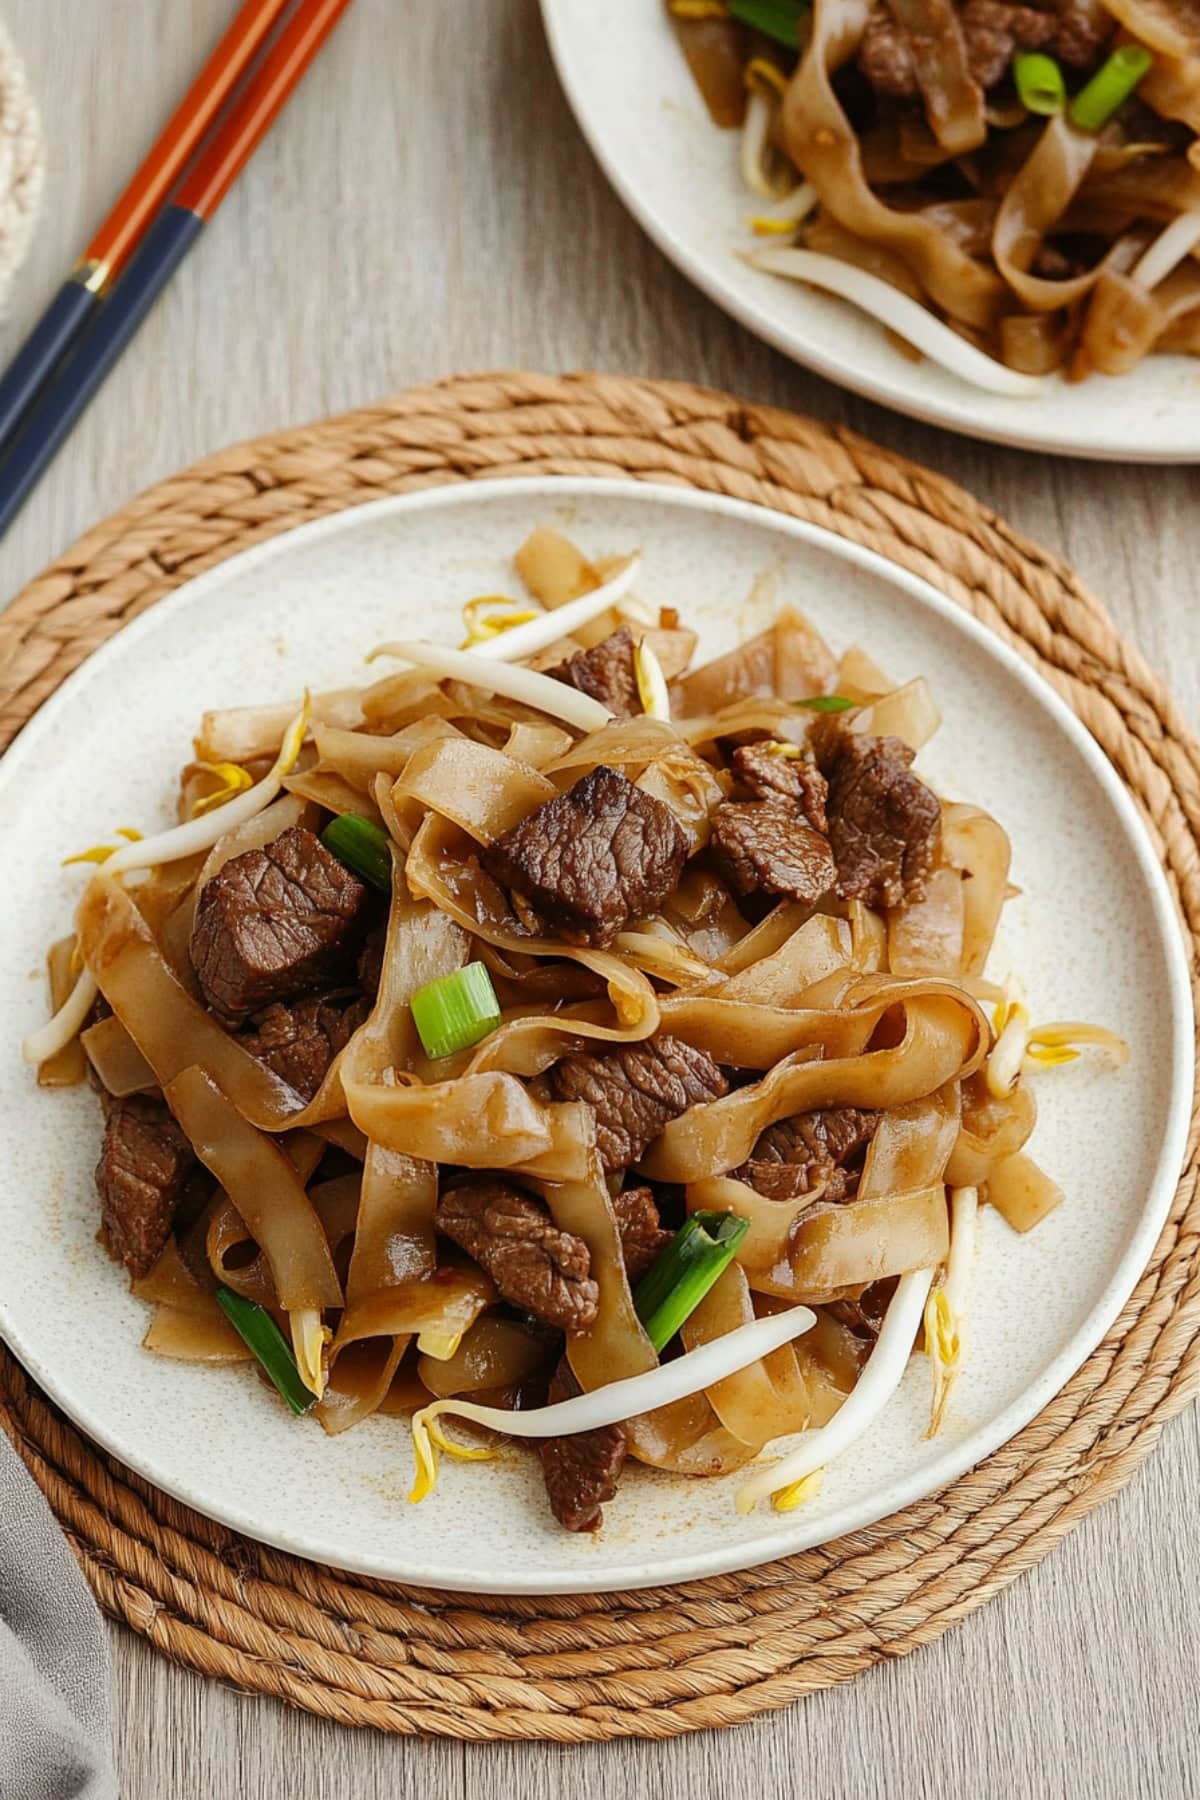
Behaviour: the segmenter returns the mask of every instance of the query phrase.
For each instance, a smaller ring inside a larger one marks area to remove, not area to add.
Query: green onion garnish
[[[809,6],[802,0],[728,0],[728,11],[731,16],[794,51],[799,50],[799,29],[802,16],[809,11]]]
[[[1070,104],[1071,122],[1083,131],[1099,131],[1134,91],[1151,67],[1155,58],[1142,45],[1126,44],[1116,49]]]
[[[391,892],[393,860],[390,837],[370,820],[351,814],[335,817],[321,834],[321,841],[331,854],[366,881],[386,892]]]
[[[422,987],[413,994],[411,1002],[412,1015],[424,1049],[431,1058],[441,1058],[479,1042],[500,1024],[501,1011],[487,966],[477,961]]]
[[[793,701],[793,705],[818,713],[838,713],[853,708],[857,702],[844,695],[833,694],[831,695],[818,695]]]
[[[1028,112],[1044,116],[1054,116],[1063,110],[1066,100],[1066,88],[1061,68],[1054,58],[1043,53],[1023,52],[1014,56],[1012,68],[1019,99]]]
[[[232,1325],[259,1362],[290,1409],[298,1416],[306,1414],[315,1405],[315,1396],[301,1380],[292,1350],[268,1311],[221,1285],[216,1291],[216,1299]]]
[[[693,1212],[638,1284],[633,1296],[635,1310],[657,1353],[662,1351],[726,1269],[750,1227],[747,1220],[733,1213]]]

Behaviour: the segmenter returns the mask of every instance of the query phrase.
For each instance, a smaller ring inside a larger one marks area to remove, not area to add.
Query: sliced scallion
[[[1083,131],[1099,131],[1132,94],[1152,66],[1154,59],[1150,52],[1139,44],[1125,44],[1116,49],[1070,104],[1070,119],[1073,124]]]
[[[450,975],[428,983],[413,994],[411,1004],[413,1019],[425,1051],[432,1058],[442,1058],[479,1042],[500,1024],[501,1011],[487,967],[481,962],[472,962]]]
[[[344,814],[333,819],[321,834],[321,840],[327,850],[360,877],[385,892],[390,892],[392,884],[392,856],[391,841],[387,834],[370,820],[351,814]]]
[[[749,1221],[733,1213],[699,1212],[692,1214],[638,1284],[633,1296],[636,1313],[656,1351],[661,1352],[725,1271],[749,1228]]]
[[[793,704],[804,709],[819,713],[839,713],[854,707],[856,702],[847,696],[835,694],[813,696],[796,700]]]
[[[1066,88],[1061,68],[1052,56],[1036,52],[1021,52],[1014,57],[1012,66],[1014,79],[1019,99],[1028,112],[1044,116],[1054,116],[1062,111],[1066,102]]]
[[[791,50],[798,51],[800,21],[810,9],[805,0],[728,0],[728,11],[731,16]]]
[[[292,1350],[268,1311],[223,1286],[216,1289],[216,1299],[229,1321],[263,1368],[282,1397],[294,1414],[300,1417],[312,1409],[316,1398],[301,1379]]]

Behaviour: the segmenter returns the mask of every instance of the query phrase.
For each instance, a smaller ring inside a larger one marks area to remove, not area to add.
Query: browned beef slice
[[[828,840],[803,821],[798,811],[790,811],[775,802],[758,801],[746,803],[724,802],[717,807],[712,822],[710,845],[724,876],[735,893],[744,897],[757,893],[789,897],[813,905],[835,884],[836,872]]]
[[[617,772],[601,764],[564,793],[546,801],[482,854],[483,867],[500,883],[524,896],[568,943],[608,945],[629,922],[653,914],[677,883],[687,854],[687,841],[670,809]]]
[[[582,1238],[556,1229],[544,1204],[494,1175],[472,1176],[449,1188],[439,1201],[434,1218],[437,1228],[461,1247],[487,1272],[504,1298],[546,1325],[573,1332],[589,1329],[598,1315],[599,1288],[590,1275],[590,1254]]]
[[[664,1126],[691,1106],[716,1099],[728,1092],[728,1081],[708,1054],[666,1034],[640,1042],[624,1044],[601,1056],[581,1052],[563,1059],[550,1070],[550,1084],[557,1099],[588,1101],[595,1113],[597,1142],[601,1158],[608,1170],[623,1168],[638,1160]]]
[[[634,1285],[672,1241],[675,1233],[663,1228],[653,1192],[649,1187],[639,1186],[617,1194],[612,1202],[617,1222],[623,1259],[630,1284]]]
[[[893,907],[922,898],[940,839],[940,805],[935,794],[909,770],[914,754],[900,739],[856,734],[838,728],[820,734],[818,755],[829,782],[830,837],[841,893],[848,898],[859,898],[874,906]]]
[[[541,1440],[538,1446],[546,1488],[555,1518],[570,1531],[595,1531],[602,1522],[602,1504],[616,1497],[618,1479],[626,1457],[627,1441],[622,1425],[616,1424],[568,1436]],[[565,1358],[561,1359],[548,1391],[549,1404],[575,1397],[581,1391]]]
[[[320,997],[289,1004],[277,1002],[252,1018],[249,1029],[241,1036],[240,1043],[306,1100],[313,1098],[333,1060],[365,1016],[366,1001],[359,1001],[347,1006]]]
[[[594,648],[581,651],[545,672],[587,694],[607,707],[618,717],[630,717],[642,712],[634,665],[634,639],[628,626],[622,626]]]
[[[783,756],[765,743],[752,743],[735,748],[731,760],[734,773],[738,780],[756,799],[794,804],[814,830],[824,833],[827,829],[826,806],[827,784],[810,752],[798,757]]]
[[[1112,28],[1111,22],[1099,23],[1084,10],[1071,7],[1061,14],[997,0],[968,0],[957,7],[970,72],[985,91],[998,86],[1007,76],[1017,51],[1048,50],[1072,68],[1084,69],[1094,64]],[[858,67],[879,96],[901,100],[919,99],[918,62],[911,34],[883,9],[873,14],[860,44]]]
[[[794,1200],[821,1187],[823,1199],[839,1202],[847,1197],[858,1181],[844,1166],[871,1140],[878,1123],[878,1113],[852,1108],[830,1108],[794,1115],[767,1128],[759,1137],[748,1160],[732,1172],[735,1179],[742,1180],[769,1199]]]
[[[162,1101],[145,1096],[133,1096],[109,1102],[101,1155],[94,1174],[102,1206],[102,1224],[110,1250],[135,1278],[146,1275],[156,1262],[170,1234],[173,1219],[195,1160],[189,1143]]]
[[[201,892],[191,939],[191,957],[202,991],[215,1012],[228,1022],[238,1022],[275,1001],[293,1000],[335,985],[352,971],[366,926],[370,890],[326,849],[314,833],[300,826],[291,828],[263,849],[248,851],[226,863]]]

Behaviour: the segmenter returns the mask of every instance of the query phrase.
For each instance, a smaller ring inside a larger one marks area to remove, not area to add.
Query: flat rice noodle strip
[[[521,1386],[549,1362],[555,1339],[546,1333],[516,1321],[493,1315],[484,1315],[468,1329],[454,1355],[444,1360],[423,1354],[418,1360],[418,1373],[428,1393],[442,1397]]]
[[[205,1256],[215,1280],[279,1316],[281,1309],[270,1266],[236,1207],[226,1194],[219,1193],[209,1208],[204,1233]],[[332,1251],[352,1229],[357,1209],[358,1176],[315,1186],[308,1194]],[[306,1132],[294,1132],[282,1141],[301,1182],[306,1182],[319,1161],[324,1147],[321,1140]],[[244,1251],[253,1244],[256,1254],[248,1260]]]
[[[1023,1233],[1030,1230],[1063,1202],[1063,1190],[1029,1157],[1022,1152],[995,1164],[989,1176],[987,1198],[1013,1230]]]
[[[91,1026],[83,1033],[80,1041],[87,1058],[106,1091],[116,1098],[157,1088],[158,1084],[154,1071],[143,1056],[119,1019],[113,1014]]]
[[[629,773],[631,769],[641,770],[658,758],[675,753],[686,753],[679,734],[669,722],[641,715],[630,719],[616,719],[583,737],[545,766],[544,773],[550,777],[570,771],[572,781],[599,765],[605,765]]]
[[[746,928],[735,944],[713,964],[717,971],[731,978],[778,951],[804,923],[810,909],[802,903],[782,901],[755,926]],[[703,871],[693,870],[685,873],[685,880],[702,878]],[[707,877],[715,887],[721,887],[714,877]],[[677,904],[683,891],[682,887],[675,899]]]
[[[664,904],[663,918],[678,932],[690,950],[710,965],[723,967],[740,942],[750,934],[751,929],[734,902],[727,888],[714,873],[698,865],[686,866],[676,890]]]
[[[934,975],[957,976],[961,971],[964,941],[964,877],[958,869],[941,866],[928,880],[924,897],[920,900],[890,911],[888,915],[888,965],[893,974],[907,976]]]
[[[206,712],[202,717],[200,731],[195,740],[196,755],[200,760],[246,762],[260,756],[274,755],[278,751],[285,731],[300,709],[302,700],[298,697],[283,703]],[[310,696],[310,719],[351,728],[362,722],[363,689],[347,688]]]
[[[688,1212],[707,1209],[732,1212],[749,1219],[750,1229],[736,1257],[753,1289],[789,1299],[829,1297],[839,1291],[942,1262],[948,1250],[948,1220],[942,1177],[958,1128],[957,1084],[950,1083],[938,1093],[886,1113],[872,1141],[856,1199],[834,1206],[811,1194],[789,1202],[768,1200],[741,1182],[724,1175],[688,1184]]]
[[[169,1106],[200,1159],[221,1184],[266,1257],[281,1305],[288,1311],[341,1306],[342,1292],[322,1226],[292,1163],[272,1140],[249,1124],[203,1069],[192,1068],[183,1071],[164,1089]]]
[[[391,792],[399,817],[413,819],[429,812],[440,814],[480,843],[492,843],[557,792],[553,783],[537,770],[519,765],[504,753],[463,737],[441,738],[415,751]]]
[[[1064,112],[1048,120],[1035,149],[1006,192],[997,215],[991,246],[995,264],[1024,309],[1033,312],[1055,312],[1083,298],[1094,287],[1102,265],[1079,276],[1054,281],[1030,273],[1049,232],[1061,220],[1085,181],[1097,148],[1097,135],[1074,128]]]
[[[561,727],[547,722],[517,722],[512,727],[504,747],[504,754],[518,763],[540,771],[555,762],[568,751],[573,741],[570,733]]]
[[[388,735],[378,735],[318,725],[313,729],[318,758],[314,774],[334,774],[363,794],[373,795],[376,774],[385,773],[395,780],[402,772],[415,751],[441,738],[459,736],[456,728],[446,719],[428,718]]]
[[[670,13],[670,21],[690,71],[714,125],[724,130],[741,127],[745,114],[747,89],[743,74],[746,53],[745,36],[735,21],[727,17],[687,18]]]
[[[965,975],[982,975],[991,950],[1007,894],[1011,860],[1011,843],[1003,827],[986,811],[964,802],[943,804],[941,854],[945,864],[963,874],[963,931],[962,970]]]
[[[367,1338],[340,1345],[331,1345],[328,1355],[330,1365],[324,1395],[314,1410],[323,1430],[331,1437],[340,1435],[381,1409],[390,1391],[399,1366],[411,1342],[407,1334]]]
[[[783,701],[764,696],[752,696],[693,719],[680,719],[679,732],[694,749],[716,744],[725,739],[736,742],[768,736],[779,741],[800,745],[806,742],[812,720],[810,714]]]
[[[720,1099],[693,1107],[686,1115],[667,1124],[642,1161],[642,1170],[654,1180],[688,1183],[725,1172],[747,1159],[759,1134],[771,1123],[817,1107],[849,1106],[886,1109],[904,1106],[972,1073],[981,1063],[990,1039],[986,1022],[977,1004],[953,984],[931,978],[911,982],[885,977],[863,977],[846,998],[848,1008],[876,1014],[885,1006],[903,1007],[904,1033],[898,1044],[848,1057],[814,1061],[789,1058],[775,1065],[760,1082],[737,1089]]]
[[[356,723],[373,732],[394,732],[414,723],[437,717],[451,720],[460,710],[456,702],[449,697],[429,671],[418,669],[403,669],[383,677],[365,690],[362,696],[362,719]]]
[[[698,642],[698,634],[689,628],[679,627],[640,627],[630,622],[634,633],[656,656],[668,683],[678,679],[687,671]]]
[[[586,1041],[621,1043],[643,1041],[659,1030],[663,1017],[660,1000],[647,981],[647,1002],[627,1026],[611,1024],[611,1008],[602,1002],[586,1001],[548,1013],[542,1004],[527,1010],[515,1009],[495,1031],[459,1063],[446,1065],[456,1078],[488,1071],[501,1071],[529,1079],[545,1071],[554,1062],[583,1047]]]
[[[566,1352],[574,1374],[584,1392],[654,1369],[659,1360],[634,1311],[611,1202],[594,1156],[586,1179],[537,1185],[558,1228],[583,1238],[589,1249],[591,1273],[600,1290],[597,1321],[587,1332],[568,1335]],[[725,1473],[744,1465],[751,1452],[721,1426],[704,1394],[697,1394],[626,1422],[629,1452],[640,1461],[681,1474],[705,1475]]]
[[[770,699],[781,703],[830,692],[836,672],[836,660],[817,630],[802,616],[789,608],[767,629],[727,653],[695,669],[672,685],[672,713],[678,718],[693,718],[717,712],[737,701],[753,698]]]
[[[208,1296],[208,1311],[202,1314],[160,1303],[143,1340],[143,1347],[155,1354],[173,1359],[217,1365],[232,1365],[252,1360],[252,1353],[226,1318],[213,1298]]]
[[[650,763],[637,779],[636,785],[665,804],[676,819],[687,841],[689,855],[694,854],[707,843],[711,832],[711,813],[726,796],[726,790],[710,766],[680,743],[676,750]]]
[[[284,779],[284,785],[288,792],[338,816],[346,815],[364,817],[377,824],[380,820],[379,810],[373,799],[335,773],[318,771],[314,768],[301,771]]]
[[[990,326],[1001,301],[1002,286],[993,273],[961,250],[950,235],[920,215],[889,209],[872,193],[865,178],[859,142],[835,92],[831,77],[857,53],[872,8],[869,0],[815,0],[812,37],[784,98],[781,120],[783,143],[795,166],[816,189],[824,206],[851,234],[895,252],[912,269],[926,291],[947,314],[967,324],[985,329]]]
[[[468,1263],[445,1263],[431,1274],[382,1289],[347,1305],[338,1326],[333,1348],[339,1350],[348,1344],[373,1338],[416,1335],[430,1330],[448,1336],[463,1334],[486,1309],[498,1302],[497,1290],[482,1269]]]
[[[982,1078],[976,1076],[962,1084],[962,1111],[959,1134],[947,1165],[946,1178],[949,1185],[981,1187],[988,1182],[997,1163],[1006,1161],[1021,1151],[1033,1132],[1037,1115],[1035,1098],[1028,1083],[1018,1083],[1011,1093],[999,1099],[990,1095]]]
[[[888,9],[898,25],[910,34],[914,68],[930,129],[942,150],[953,156],[963,155],[985,143],[987,133],[983,90],[970,71],[962,28],[950,0],[888,0]]]
[[[847,913],[851,934],[851,965],[865,974],[882,970],[886,966],[887,926],[884,917],[858,900],[848,903]]]
[[[853,1390],[866,1359],[868,1346],[845,1326],[818,1308],[816,1325],[792,1346],[800,1373],[809,1393],[812,1410],[808,1424],[810,1429],[825,1425],[836,1413],[847,1395]],[[762,1307],[765,1297],[760,1296],[757,1303]]]
[[[813,1057],[821,1052],[844,1057],[862,1055],[878,1016],[740,1003],[700,994],[664,997],[661,1008],[662,1029],[721,1061],[744,1068],[768,1071],[784,1058],[791,1056]]]
[[[1196,356],[1200,354],[1200,310],[1186,316],[1167,328],[1157,345],[1158,352]]]
[[[1105,10],[1119,21],[1129,33],[1149,48],[1169,58],[1182,59],[1200,56],[1200,0],[1104,0]]]
[[[473,1168],[508,1169],[558,1180],[579,1180],[586,1171],[593,1132],[591,1109],[583,1102],[553,1103],[539,1101],[516,1077],[500,1072],[486,1072],[426,1085],[352,1084],[346,1095],[353,1119],[372,1141],[421,1159]]]
[[[1176,270],[1151,291],[1127,275],[1107,270],[1094,289],[1080,338],[1080,371],[1096,370],[1107,375],[1125,374],[1155,349],[1177,317],[1185,317],[1200,308],[1200,267],[1193,263]]]
[[[1169,224],[1180,214],[1200,209],[1200,169],[1182,157],[1143,158],[1089,183],[1080,198],[1078,210],[1084,223],[1094,229],[1103,220],[1117,213]],[[1071,224],[1075,225],[1074,208]]]
[[[1200,41],[1188,57],[1173,58],[1169,55],[1159,56],[1139,85],[1138,97],[1162,117],[1184,122],[1194,131],[1200,133]]]
[[[941,716],[924,677],[919,677],[905,685],[881,696],[861,709],[849,720],[848,729],[855,733],[897,737],[916,753],[920,751],[941,725]]]
[[[871,702],[894,690],[896,685],[861,647],[852,644],[843,654],[839,664],[837,678],[837,692],[861,703]]]
[[[740,1442],[756,1453],[774,1438],[805,1429],[812,1414],[812,1400],[798,1364],[794,1347],[786,1344],[783,1354],[776,1351],[706,1389],[707,1398],[721,1424]],[[730,1265],[681,1327],[681,1338],[688,1352],[752,1321],[755,1315],[750,1289],[743,1269],[735,1262]]]
[[[923,290],[920,282],[906,263],[894,252],[876,243],[856,237],[829,215],[822,213],[803,232],[803,247],[818,253],[832,256],[879,278],[916,301],[923,300]]]
[[[1068,358],[1074,337],[1073,325],[1067,314],[1013,314],[1001,320],[999,327],[999,353],[1006,366],[1025,374],[1044,375],[1061,368]]]
[[[136,904],[151,931],[157,936],[164,923],[194,888],[210,852],[201,852],[163,864],[152,870],[133,890]]]
[[[38,1086],[57,1088],[79,1085],[87,1076],[88,1059],[81,1038],[77,1035],[53,1055],[40,1063],[37,1072]],[[75,964],[76,939],[73,934],[52,944],[47,956],[47,969],[50,993],[50,1011],[52,1017],[66,1001],[73,989],[79,972]]]
[[[367,1140],[349,1118],[323,1121],[312,1126],[314,1135],[335,1146],[360,1163],[365,1159]]]
[[[158,1259],[146,1275],[130,1281],[130,1292],[138,1298],[155,1303],[166,1304],[180,1311],[207,1312],[213,1283],[202,1281],[191,1261],[183,1255],[178,1239],[173,1234],[167,1241]],[[190,1229],[201,1244],[206,1228],[205,1219],[223,1203],[224,1196],[216,1196],[200,1220]]]
[[[851,934],[847,921],[820,913],[804,919],[805,908],[798,903],[784,903],[773,911],[720,965],[728,978],[705,992],[724,1000],[795,1008],[812,985],[846,966],[851,956]],[[754,939],[759,954],[747,955]]]
[[[155,944],[125,888],[101,872],[90,883],[79,906],[79,932],[83,956],[104,995],[164,1089],[186,1069],[196,1066],[207,1071],[227,1094],[237,1094],[237,1107],[248,1122],[268,1131],[279,1131],[302,1121],[303,1100],[234,1039],[183,989]]]
[[[514,554],[514,567],[530,595],[543,606],[552,610],[593,590],[601,584],[602,574],[583,554],[572,541],[550,527],[538,526]]]

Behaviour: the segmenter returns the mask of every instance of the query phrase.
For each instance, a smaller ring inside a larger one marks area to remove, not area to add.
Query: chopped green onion
[[[391,892],[393,863],[390,837],[370,820],[351,814],[345,814],[333,819],[321,834],[321,842],[336,858],[369,883],[386,892]]]
[[[452,974],[427,984],[412,994],[411,1005],[413,1019],[426,1053],[432,1058],[441,1058],[479,1042],[500,1024],[501,1011],[487,967],[481,962],[472,962]]]
[[[854,707],[857,703],[847,696],[835,694],[814,696],[793,701],[793,705],[818,713],[839,713]]]
[[[799,31],[801,19],[810,9],[804,0],[728,0],[728,9],[731,16],[794,51],[799,50]]]
[[[1152,66],[1154,58],[1142,45],[1125,44],[1115,51],[1074,99],[1069,110],[1072,124],[1085,131],[1099,131],[1131,95]]]
[[[710,1212],[694,1212],[638,1284],[633,1297],[636,1312],[655,1350],[661,1352],[725,1271],[750,1227],[747,1220],[735,1214]]]
[[[1021,52],[1014,57],[1012,67],[1019,99],[1028,112],[1044,116],[1054,116],[1063,110],[1066,100],[1065,82],[1060,66],[1050,55],[1033,52]]]
[[[259,1362],[294,1415],[303,1416],[314,1406],[316,1398],[301,1379],[293,1353],[270,1313],[259,1305],[222,1286],[216,1289],[216,1299],[231,1324]]]

